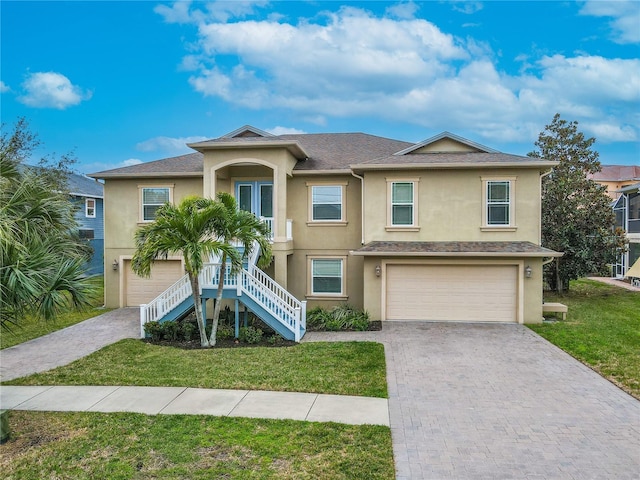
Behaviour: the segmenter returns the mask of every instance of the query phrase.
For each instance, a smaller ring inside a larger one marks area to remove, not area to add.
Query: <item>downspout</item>
[[[364,213],[365,204],[364,200],[365,198],[365,194],[364,190],[365,186],[363,177],[358,175],[352,171],[351,175],[361,180],[361,245],[365,245],[365,211]]]

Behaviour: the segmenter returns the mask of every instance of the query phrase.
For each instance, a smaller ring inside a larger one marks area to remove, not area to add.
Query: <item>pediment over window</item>
[[[466,139],[448,132],[444,132],[440,134],[423,141],[394,154],[394,155],[399,156],[413,154],[454,153],[499,153],[495,150],[490,148]]]
[[[227,134],[223,135],[222,139],[223,138],[241,138],[264,137],[273,137],[274,135],[249,125],[246,125]]]

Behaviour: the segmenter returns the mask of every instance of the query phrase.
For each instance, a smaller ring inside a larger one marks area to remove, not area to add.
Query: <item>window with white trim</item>
[[[312,221],[341,221],[343,217],[342,212],[343,212],[342,203],[343,188],[339,185],[316,185],[311,187],[312,205]]]
[[[397,181],[391,183],[391,226],[412,226],[415,224],[414,217],[414,182]]]
[[[154,220],[158,209],[167,202],[171,202],[171,187],[141,187],[141,220],[144,222],[150,222]]]
[[[85,201],[85,216],[88,218],[95,218],[96,216],[96,200],[93,198],[86,198]]]
[[[311,287],[310,291],[312,295],[329,296],[344,295],[343,277],[344,271],[344,259],[340,258],[313,258],[311,261]]]
[[[482,226],[488,230],[493,229],[499,230],[510,229],[515,229],[515,191],[516,177],[504,177],[490,178],[482,177],[483,187],[483,211]]]

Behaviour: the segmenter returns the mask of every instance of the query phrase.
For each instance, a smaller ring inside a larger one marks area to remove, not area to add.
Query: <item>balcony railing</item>
[[[270,232],[270,240],[273,241],[274,237],[274,217],[261,217],[261,220],[266,223],[269,228]],[[293,228],[292,223],[294,222],[290,219],[286,219],[286,240],[288,241],[293,240]]]

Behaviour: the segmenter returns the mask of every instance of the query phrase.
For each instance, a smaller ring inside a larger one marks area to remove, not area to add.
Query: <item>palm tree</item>
[[[269,241],[269,226],[250,212],[239,209],[235,198],[225,192],[219,192],[216,197],[222,208],[222,213],[214,222],[214,229],[218,239],[226,245],[240,244],[243,248],[243,258],[249,257],[256,243],[261,251],[261,255],[257,265],[262,269],[271,263],[271,245]],[[213,318],[211,336],[209,342],[212,346],[216,344],[216,336],[220,312],[224,281],[225,266],[227,261],[227,253],[222,251],[220,273]],[[232,273],[236,272],[242,268],[242,259],[238,256],[230,256]]]
[[[166,258],[171,253],[181,253],[184,259],[185,269],[191,284],[197,323],[202,347],[212,346],[206,336],[200,293],[199,275],[204,265],[204,259],[212,255],[222,255],[231,258],[235,262],[242,262],[239,252],[226,242],[217,240],[215,227],[226,212],[221,204],[213,200],[195,196],[188,196],[179,205],[165,204],[157,210],[155,221],[138,229],[135,235],[136,250],[132,260],[132,268],[135,273],[144,277],[149,277],[152,263],[157,259]]]
[[[88,306],[95,288],[84,273],[83,267],[90,254],[90,249],[77,238],[77,225],[74,217],[75,207],[63,190],[64,186],[45,171],[21,165],[37,144],[35,136],[29,132],[27,122],[22,119],[17,122],[11,135],[2,132],[0,139],[0,327],[10,328],[10,324],[18,324],[26,315],[34,315],[48,320],[55,316],[58,312],[71,306],[76,307]],[[59,170],[59,178],[64,177],[64,171]]]

